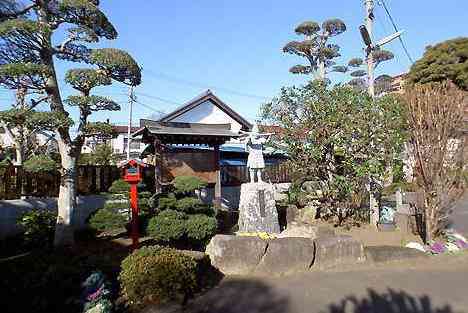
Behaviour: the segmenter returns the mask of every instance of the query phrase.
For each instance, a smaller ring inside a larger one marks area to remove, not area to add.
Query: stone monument
[[[259,133],[258,125],[255,123],[251,132],[242,132],[246,137],[244,141],[246,151],[249,152],[247,165],[249,169],[250,177],[250,182],[241,185],[240,201],[239,208],[239,221],[238,223],[240,232],[256,232],[279,233],[280,231],[275,199],[275,189],[272,184],[264,182],[262,178],[262,172],[265,167],[263,155],[263,145],[272,134],[263,133]]]

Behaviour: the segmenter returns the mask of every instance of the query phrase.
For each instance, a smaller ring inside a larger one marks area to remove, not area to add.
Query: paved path
[[[220,285],[195,301],[190,307],[189,312],[238,313],[381,313],[468,313],[468,253],[457,256],[439,256],[417,261],[399,262],[376,266],[364,265],[338,271],[322,272],[311,272],[299,275],[273,279],[237,278],[227,278]]]

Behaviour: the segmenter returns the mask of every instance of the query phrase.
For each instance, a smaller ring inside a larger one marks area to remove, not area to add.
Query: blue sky
[[[302,0],[278,1],[257,0],[219,1],[207,0],[189,1],[101,0],[102,8],[119,31],[119,39],[112,41],[104,41],[101,46],[121,48],[130,52],[143,68],[143,84],[136,89],[139,103],[135,105],[134,121],[158,111],[168,112],[209,88],[236,111],[250,120],[254,119],[261,104],[278,93],[280,87],[304,83],[308,77],[292,75],[288,71],[290,66],[303,62],[299,57],[284,54],[280,51],[286,42],[300,38],[294,34],[294,27],[306,19],[321,22],[326,19],[335,17],[343,19],[349,29],[343,34],[336,37],[332,40],[341,46],[342,57],[339,61],[344,62],[363,53],[358,27],[363,21],[363,0],[308,1]],[[386,0],[399,28],[405,29],[404,39],[413,58],[418,59],[426,46],[451,38],[468,35],[468,0],[446,0],[442,2],[434,0]],[[126,86],[116,84],[111,87],[101,88],[98,93],[110,96],[122,105],[122,111],[95,114],[93,120],[110,119],[113,123],[122,124],[127,120]],[[379,69],[379,73],[398,74],[407,70],[410,64],[399,43],[395,41],[387,47],[397,57]],[[378,39],[392,33],[392,27],[382,7],[377,4],[376,11],[375,37]],[[0,90],[0,109],[4,109],[11,96],[9,91]],[[332,80],[339,81],[345,77],[338,75],[331,75]],[[63,85],[63,95],[69,94],[71,89]]]

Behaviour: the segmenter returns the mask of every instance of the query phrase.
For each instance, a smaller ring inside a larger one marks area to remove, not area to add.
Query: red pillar
[[[138,200],[137,189],[137,184],[135,183],[131,183],[130,196],[130,204],[132,212],[131,227],[132,248],[134,249],[138,249],[139,245],[139,227],[138,223],[139,217]]]

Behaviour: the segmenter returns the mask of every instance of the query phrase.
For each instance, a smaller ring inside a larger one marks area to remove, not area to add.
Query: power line
[[[135,94],[152,99],[159,100],[159,101],[180,106],[184,104],[181,103],[166,99],[156,96],[146,94],[141,92],[138,92]]]
[[[156,113],[161,114],[166,114],[166,112],[158,110],[155,109],[151,107],[151,106],[141,102],[137,100],[135,102],[140,105]]]
[[[263,96],[257,95],[249,93],[240,92],[235,90],[223,87],[213,85],[209,85],[196,82],[183,79],[162,73],[156,73],[150,70],[145,71],[151,74],[157,79],[165,80],[171,82],[179,84],[186,85],[199,88],[212,89],[222,92],[238,96],[257,99],[262,100],[267,100],[270,98]]]
[[[380,0],[380,2],[387,14],[390,20],[395,31],[396,32],[398,32],[399,31],[393,18],[385,2],[385,0]],[[399,40],[401,44],[406,55],[411,63],[412,64],[414,63],[413,59],[410,54],[401,36],[399,36]]]

